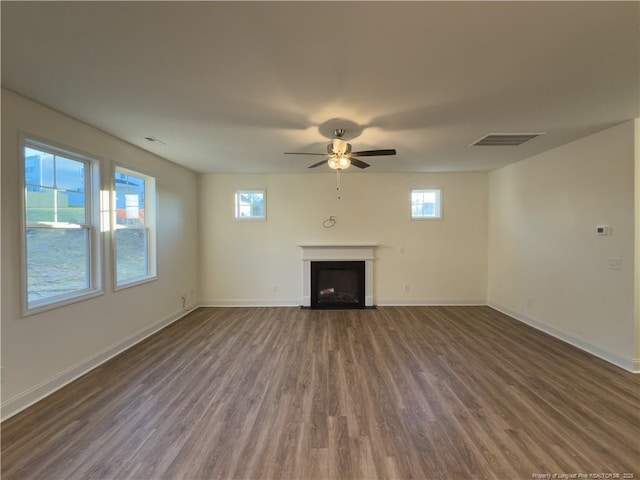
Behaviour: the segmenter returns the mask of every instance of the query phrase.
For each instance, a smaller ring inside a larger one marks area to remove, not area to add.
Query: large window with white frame
[[[115,189],[115,215],[114,226],[115,278],[116,288],[121,288],[156,279],[156,186],[154,177],[124,167],[116,166],[114,179]]]
[[[415,220],[426,219],[442,219],[442,189],[411,189],[411,218]]]
[[[101,294],[102,286],[100,265],[101,253],[99,205],[99,163],[97,159],[64,147],[55,146],[50,143],[23,136],[21,140],[21,157],[23,166],[22,231],[23,310],[26,315]]]

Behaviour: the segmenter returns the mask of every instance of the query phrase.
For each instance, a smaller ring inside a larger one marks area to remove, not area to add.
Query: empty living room
[[[425,479],[640,479],[640,1],[230,1],[60,2],[0,1],[1,51],[0,392],[2,480]]]

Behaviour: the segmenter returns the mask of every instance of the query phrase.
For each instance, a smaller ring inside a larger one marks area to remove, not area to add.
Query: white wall
[[[489,176],[489,304],[627,369],[638,369],[634,308],[634,123],[630,121],[493,172]],[[596,225],[611,225],[611,236],[596,236]],[[622,270],[610,270],[607,263],[609,258],[621,258]]]
[[[188,293],[188,303],[195,303],[197,294],[197,175],[96,129],[3,89],[2,99],[2,260],[1,311],[2,347],[1,358],[4,375],[2,386],[2,417],[7,417],[154,330],[183,314],[181,296],[184,291]],[[112,286],[110,250],[105,242],[105,295],[24,318],[20,314],[20,243],[19,180],[20,170],[18,138],[19,130],[95,155],[102,159],[103,182],[107,182],[113,171],[113,162],[156,176],[158,191],[158,280],[114,293]]]
[[[210,305],[237,304],[300,305],[302,295],[301,250],[298,245],[305,243],[338,244],[377,243],[374,285],[375,304],[486,303],[487,228],[487,174],[370,174],[358,171],[342,174],[341,200],[337,198],[336,173],[240,175],[220,174],[201,175],[199,183],[200,213],[200,290],[202,303]],[[410,188],[443,187],[443,220],[410,221],[409,202]],[[267,188],[267,221],[234,221],[234,191],[238,188]],[[323,228],[322,222],[330,216],[338,217],[334,228]],[[409,292],[404,291],[403,284],[409,284]]]

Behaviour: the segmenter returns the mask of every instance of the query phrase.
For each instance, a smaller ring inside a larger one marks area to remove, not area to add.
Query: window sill
[[[135,279],[127,282],[123,282],[123,283],[114,287],[114,291],[119,291],[127,289],[133,287],[153,282],[158,280],[158,275]]]
[[[81,294],[71,295],[59,300],[55,300],[47,301],[46,299],[39,302],[36,306],[33,307],[23,306],[22,317],[26,317],[42,313],[51,310],[67,306],[104,295],[105,291],[101,289],[99,290],[92,290]]]

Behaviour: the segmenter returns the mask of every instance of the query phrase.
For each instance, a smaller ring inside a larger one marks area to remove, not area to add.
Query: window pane
[[[242,193],[239,195],[240,201],[239,199],[239,203],[242,207],[242,205],[250,205],[251,203],[251,194]]]
[[[48,188],[27,187],[26,196],[26,217],[27,223],[50,222],[63,222],[70,223],[85,224],[86,217],[85,204],[85,193],[59,191]]]
[[[28,228],[26,241],[27,249],[27,280],[28,302],[70,293],[89,288],[90,284],[88,264],[89,240],[87,230],[82,228],[74,229]]]
[[[85,216],[86,212],[85,207],[85,193],[58,191],[58,199],[57,205],[58,213],[56,221],[61,222],[83,224],[85,223]]]
[[[54,156],[51,154],[30,148],[25,147],[25,183],[28,184],[45,186],[50,187],[54,187]]]
[[[26,196],[26,219],[27,223],[46,222],[55,222],[54,209],[54,190],[47,188],[37,188],[27,187]]]
[[[147,253],[148,249],[148,234],[147,229],[135,228],[120,228],[115,231],[117,266],[117,285],[133,279],[147,276],[149,274]]]
[[[131,175],[127,175],[120,173],[116,173],[115,181],[116,185],[116,210],[117,208],[116,223],[119,225],[145,225],[144,216],[145,179]]]
[[[251,206],[249,205],[240,205],[239,208],[239,216],[242,217],[250,217],[251,215]]]
[[[56,187],[73,192],[84,192],[85,190],[84,182],[85,174],[85,165],[83,162],[72,160],[57,156],[55,160],[56,180]]]
[[[425,203],[434,204],[436,200],[436,196],[435,192],[424,192],[423,197],[423,203]]]
[[[259,193],[251,194],[251,215],[255,217],[264,217],[264,201],[263,194]]]

